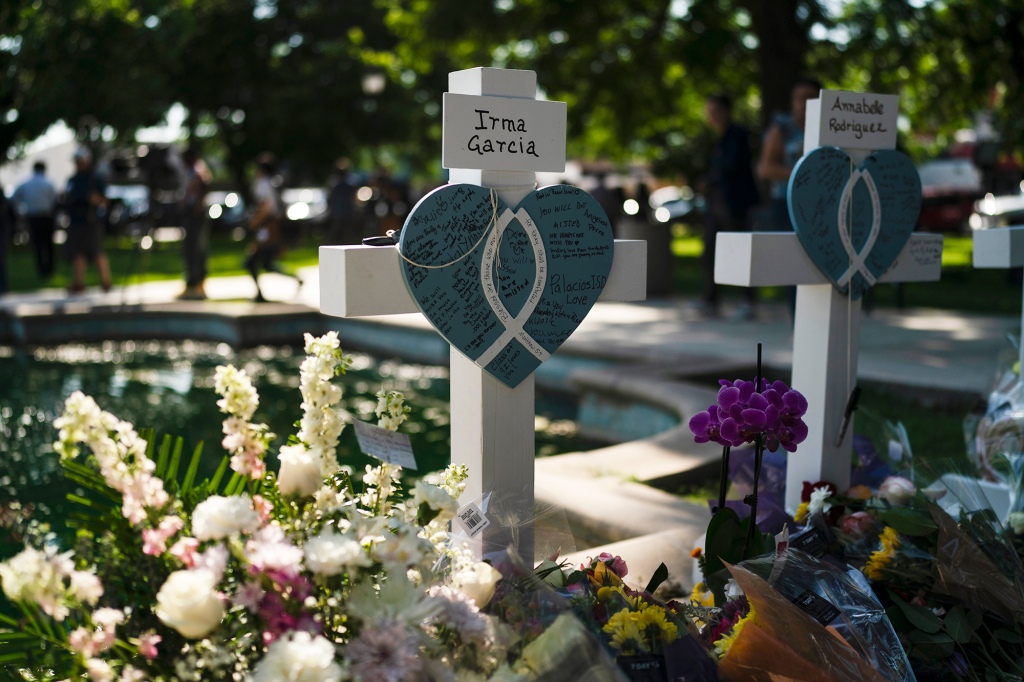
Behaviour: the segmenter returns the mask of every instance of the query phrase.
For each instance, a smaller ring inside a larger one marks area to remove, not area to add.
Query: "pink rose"
[[[875,525],[872,517],[865,512],[861,511],[841,517],[838,524],[842,532],[856,538],[863,538],[869,534]]]
[[[894,476],[890,476],[883,481],[878,490],[878,497],[885,500],[893,506],[903,506],[907,504],[912,500],[916,493],[916,488],[912,482],[904,477]]]
[[[190,568],[195,566],[199,542],[196,538],[186,537],[180,539],[170,548],[169,553],[179,559],[185,566]]]

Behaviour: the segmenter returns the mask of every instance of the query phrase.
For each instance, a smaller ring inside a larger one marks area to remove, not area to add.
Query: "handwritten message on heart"
[[[916,169],[908,157],[891,149],[874,152],[858,169],[845,151],[832,147],[821,147],[807,154],[796,165],[791,176],[788,189],[790,215],[799,239],[813,262],[839,289],[856,300],[888,270],[906,245],[916,224],[921,204],[921,182]]]
[[[508,207],[493,190],[473,185],[458,184],[439,188],[424,197],[412,210],[401,232],[399,247],[403,275],[410,293],[425,316],[451,345],[511,388],[517,385],[563,344],[594,305],[607,280],[613,257],[613,234],[608,218],[594,199],[580,189],[559,184],[530,193],[515,209]]]

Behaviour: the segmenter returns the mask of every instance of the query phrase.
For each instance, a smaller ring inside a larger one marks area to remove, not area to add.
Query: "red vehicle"
[[[922,184],[922,206],[917,229],[935,232],[966,232],[968,228],[968,221],[974,209],[975,202],[984,196],[981,173],[970,159],[962,158],[950,158],[930,161],[921,165],[918,169]]]

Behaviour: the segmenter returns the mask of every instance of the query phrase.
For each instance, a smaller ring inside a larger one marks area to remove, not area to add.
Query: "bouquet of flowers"
[[[429,482],[421,480],[404,497],[400,493],[400,468],[386,463],[367,468],[360,483],[337,459],[337,442],[345,424],[337,407],[342,391],[330,381],[348,366],[334,332],[317,339],[307,335],[300,379],[303,415],[296,434],[278,451],[279,472],[268,472],[265,461],[274,434],[252,420],[260,399],[248,376],[232,367],[217,368],[216,385],[223,422],[225,458],[211,480],[196,481],[201,449],[183,458],[181,441],[164,440],[160,447],[80,393],[72,394],[56,424],[64,474],[77,483],[74,547],[66,550],[50,535],[29,534],[26,548],[0,565],[0,580],[8,603],[0,605],[0,661],[11,680],[86,679],[97,681],[271,680],[364,681],[525,679],[510,672],[502,624],[481,610],[490,599],[501,574],[450,541],[447,522],[454,516],[467,473],[454,465]],[[380,427],[395,430],[407,418],[402,395],[381,391],[377,408]]]
[[[568,598],[577,617],[602,644],[629,680],[684,680],[688,682],[716,682],[718,677],[714,660],[703,643],[692,621],[689,606],[673,601],[665,603],[652,596],[669,575],[663,563],[643,590],[631,589],[623,580],[629,572],[626,563],[621,557],[603,553],[574,570],[566,564],[556,564],[552,559],[537,568],[538,575]]]
[[[948,506],[956,516],[939,507],[933,499],[953,493],[936,487],[920,490],[909,480],[895,475],[883,481],[877,491],[857,487],[840,496],[832,485],[814,484],[818,500],[811,503],[806,522],[822,537],[821,552],[859,567],[874,586],[876,594],[887,605],[886,613],[908,648],[909,658],[921,678],[940,680],[1020,680],[1024,674],[1024,570],[1019,552],[1019,533],[1013,528],[1003,528],[990,509],[966,501]]]

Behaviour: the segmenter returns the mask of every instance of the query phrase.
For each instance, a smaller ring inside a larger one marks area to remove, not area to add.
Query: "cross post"
[[[450,351],[452,463],[467,464],[470,475],[463,501],[475,501],[491,491],[507,499],[521,499],[520,519],[532,519],[534,494],[535,382],[533,374],[511,389],[453,347]],[[564,171],[565,117],[563,104],[560,122],[543,121],[541,126],[547,135],[543,149],[538,143],[539,155],[523,154],[493,158],[466,152],[467,129],[460,130],[461,147],[453,138],[451,127],[461,95],[480,98],[476,109],[470,109],[481,127],[488,125],[492,114],[501,120],[501,107],[529,107],[523,100],[536,100],[536,72],[485,68],[476,68],[449,74],[449,91],[445,98],[445,132],[443,165],[449,168],[449,182],[474,184],[493,189],[512,208],[535,189],[537,170]],[[320,246],[321,313],[334,316],[353,317],[418,312],[418,307],[406,289],[395,247]],[[612,268],[599,301],[634,301],[646,298],[646,241],[615,240]],[[534,560],[531,535],[528,529],[520,535],[518,551],[526,561]],[[488,527],[477,539],[478,554],[487,543]],[[473,167],[452,167],[453,160]]]
[[[973,264],[975,268],[1001,268],[1006,269],[1024,266],[1024,226],[1015,226],[1004,228],[997,228],[975,231],[973,235]],[[1018,359],[1022,361],[1020,366],[1024,368],[1024,307],[1022,307],[1022,327],[1018,345],[1019,351]]]
[[[836,289],[810,258],[795,233],[786,232],[722,233],[717,234],[715,280],[719,284],[743,286],[797,286],[791,385],[807,397],[808,407],[804,420],[808,427],[808,438],[799,446],[798,453],[788,458],[785,505],[791,513],[799,505],[803,481],[831,481],[842,491],[849,487],[853,436],[852,417],[841,439],[840,433],[849,396],[856,385],[861,304]],[[880,282],[938,281],[941,271],[942,235],[914,233]],[[808,101],[805,128],[805,154],[818,146],[823,128],[822,103],[826,90],[821,99]],[[873,150],[843,144],[843,148],[858,165]]]

